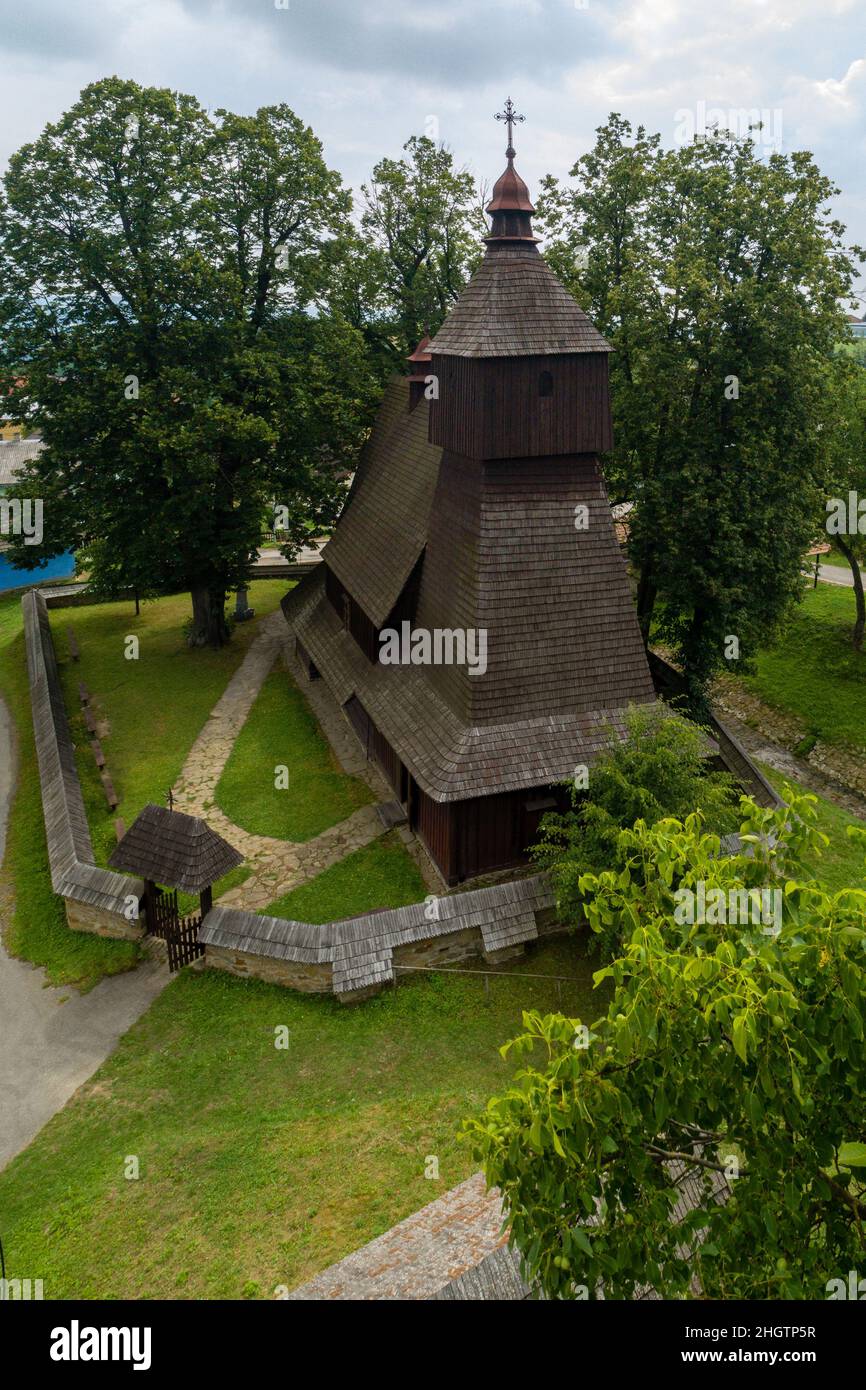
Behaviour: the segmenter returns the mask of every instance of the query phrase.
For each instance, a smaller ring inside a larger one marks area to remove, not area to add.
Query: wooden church
[[[389,386],[338,525],[316,568],[282,604],[306,675],[324,679],[371,758],[375,758],[448,885],[523,862],[545,812],[563,801],[562,787],[621,731],[625,707],[656,699],[598,457],[612,446],[607,344],[537,251],[528,189],[514,168],[509,101],[507,165],[486,208],[491,220],[485,256],[434,339],[422,342],[410,360],[410,373]],[[394,633],[484,634],[486,658],[471,665],[443,641],[439,659],[420,664],[382,660],[386,638]]]

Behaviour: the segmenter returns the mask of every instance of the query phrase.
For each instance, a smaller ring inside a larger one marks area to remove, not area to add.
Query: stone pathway
[[[216,788],[232,748],[256,698],[276,661],[287,657],[288,631],[281,611],[263,619],[244,660],[211,713],[207,723],[191,749],[174,792],[176,809],[202,818],[240,852],[253,872],[244,883],[221,896],[220,904],[256,911],[351,853],[380,837],[385,832],[373,805],[365,806],[310,841],[297,843],[249,833],[229,820],[216,803]],[[363,776],[359,761],[345,770]]]

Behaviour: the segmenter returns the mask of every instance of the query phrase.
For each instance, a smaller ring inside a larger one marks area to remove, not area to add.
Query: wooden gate
[[[195,915],[184,918],[180,917],[177,900],[177,891],[155,890],[151,895],[148,928],[150,933],[166,942],[169,970],[175,972],[204,953],[204,946],[198,942],[198,931],[201,925],[201,917]]]

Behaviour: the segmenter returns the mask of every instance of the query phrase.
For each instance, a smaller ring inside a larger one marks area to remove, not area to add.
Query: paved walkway
[[[84,996],[71,987],[46,987],[44,970],[9,956],[0,942],[0,1026],[2,1030],[0,1064],[0,1168],[30,1143],[37,1133],[108,1056],[120,1038],[152,1002],[170,978],[166,966],[150,959],[137,970],[106,979]],[[0,858],[2,862],[14,776],[14,745],[10,716],[0,700]],[[7,895],[3,910],[12,908]]]
[[[849,566],[844,567],[821,563],[819,567],[819,579],[830,584],[853,588],[854,582],[854,577]],[[861,575],[866,588],[866,572],[861,570]],[[814,568],[810,573],[814,579]]]
[[[282,659],[288,644],[288,630],[280,610],[261,621],[259,631],[187,757],[174,793],[176,809],[206,819],[209,825],[242,853],[252,873],[245,883],[221,896],[220,904],[241,906],[252,911],[260,910],[299,884],[309,880],[334,863],[385,833],[373,805],[362,807],[345,820],[303,844],[253,834],[232,823],[216,803],[216,788],[233,746],[263,684],[278,659]]]

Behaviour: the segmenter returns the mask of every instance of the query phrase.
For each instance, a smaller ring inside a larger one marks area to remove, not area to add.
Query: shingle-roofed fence
[[[562,929],[553,917],[554,895],[544,875],[535,876],[438,898],[392,910],[384,910],[319,926],[217,906],[204,919],[198,938],[206,946],[206,964],[244,975],[254,975],[305,991],[332,993],[344,1003],[363,999],[399,977],[400,968],[421,968],[453,963],[480,954],[493,963],[521,953],[527,943]]]
[[[526,944],[562,928],[554,921],[554,895],[545,877],[535,876],[441,897],[393,910],[384,910],[319,926],[217,906],[205,916],[198,938],[205,946],[205,964],[243,976],[255,976],[307,992],[332,993],[344,1002],[361,1000],[395,979],[403,968],[442,965],[480,954],[491,963],[520,953]],[[144,923],[128,918],[130,903],[141,901],[143,881],[96,866],[65,708],[45,597],[34,589],[22,598],[31,701],[52,887],[64,899],[70,928],[135,939],[143,935]]]
[[[71,928],[114,937],[137,938],[143,935],[144,925],[129,915],[142,896],[143,881],[96,866],[67,718],[45,598],[38,590],[31,590],[23,597],[22,604],[32,712],[52,888],[65,901],[67,920]]]

